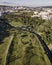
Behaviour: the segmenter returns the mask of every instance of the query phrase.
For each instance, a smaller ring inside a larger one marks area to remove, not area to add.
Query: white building
[[[49,13],[47,12],[42,12],[44,11],[40,12],[38,15],[43,19],[46,19],[47,21]]]
[[[34,14],[30,17],[39,17],[46,20],[51,20],[52,18],[52,9],[48,8],[47,9],[43,9],[43,11],[37,12],[39,11],[34,11]]]
[[[39,13],[36,11],[34,11],[34,14],[37,15]]]
[[[44,16],[47,16],[50,14],[47,12],[43,12],[43,11],[39,13],[38,14],[38,15],[42,16],[46,15]]]
[[[33,15],[30,17],[41,17],[38,15]]]
[[[21,6],[22,7],[18,7],[18,10],[25,9],[25,8]]]

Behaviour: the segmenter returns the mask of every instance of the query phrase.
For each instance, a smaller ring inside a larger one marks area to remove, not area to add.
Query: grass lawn
[[[11,24],[11,25],[16,27],[17,26],[22,26],[23,25],[22,22],[16,22],[12,21]]]
[[[12,53],[9,58],[11,60],[11,62],[9,62],[9,64],[6,65],[51,65],[51,64],[46,54],[45,54],[45,52],[41,44],[36,36],[36,35],[34,35],[34,38],[32,38],[32,36],[33,34],[32,33],[26,32],[25,33],[23,32],[16,34],[16,36],[13,42],[14,45],[13,47],[13,50]],[[28,42],[27,44],[24,44],[24,43]],[[23,43],[22,40],[25,42]],[[25,35],[25,36],[24,35]],[[24,36],[24,37],[23,36]],[[10,54],[10,53],[9,53]]]
[[[14,36],[13,35],[9,35],[11,36],[5,38],[2,42],[0,46],[0,65],[5,65],[8,52],[9,48]]]
[[[42,45],[41,44],[41,43],[37,37],[36,34],[31,33],[27,31],[22,31],[24,30],[18,29],[18,30],[14,28],[10,29],[12,30],[9,29],[8,31],[10,34],[10,36],[5,38],[4,39],[0,45],[0,65],[51,65],[51,63],[48,57],[47,56],[45,51],[44,50]],[[42,36],[43,40],[47,43],[46,44],[48,43],[49,44],[51,44],[52,35],[51,31],[52,33],[52,29],[51,25],[52,27],[52,22],[50,21],[44,21],[41,19],[35,18],[31,18],[30,15],[34,13],[33,12],[31,13],[26,13],[28,14],[24,13],[19,16],[14,13],[15,14],[11,14],[11,13],[8,15],[6,17],[8,21],[7,22],[11,24],[11,25],[15,27],[20,26],[29,26],[31,31],[33,32],[34,31],[40,32],[38,33]],[[27,28],[28,30],[28,27]]]

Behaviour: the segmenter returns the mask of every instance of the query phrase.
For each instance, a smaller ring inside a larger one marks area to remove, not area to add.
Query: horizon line
[[[29,5],[18,5],[15,3],[9,2],[11,3],[7,2],[0,2],[0,6],[21,6],[32,7],[41,7],[52,6],[52,5],[38,5],[40,6],[36,5],[38,6],[33,5],[35,6]]]

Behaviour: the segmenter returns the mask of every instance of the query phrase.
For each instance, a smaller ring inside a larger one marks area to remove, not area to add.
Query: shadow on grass
[[[8,37],[10,35],[9,30],[14,27],[10,25],[8,20],[6,19],[4,19],[0,18],[0,44],[2,44],[2,40],[6,37]]]
[[[30,65],[31,58],[35,55],[34,54],[32,50],[34,47],[33,48],[32,43],[26,48],[25,53],[24,60],[23,61],[23,65]]]
[[[6,65],[9,65],[10,59],[10,58],[12,55],[14,45],[13,42],[14,39],[13,39],[9,48],[8,53],[6,60]]]
[[[11,54],[13,54],[14,46],[14,40],[16,36],[16,32],[14,35],[14,37],[9,48],[8,53],[6,60],[6,65],[9,65],[9,63],[14,61],[22,57],[18,57],[14,55]]]

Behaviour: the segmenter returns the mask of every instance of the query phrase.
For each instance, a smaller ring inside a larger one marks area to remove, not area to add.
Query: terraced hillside
[[[0,45],[0,65],[52,65],[52,51],[51,53],[52,48],[51,50],[49,50],[48,45],[52,43],[52,22],[50,21],[46,21],[39,18],[32,18],[28,15],[30,14],[23,13],[19,15],[14,14],[16,13],[12,14],[11,13],[7,15],[4,15],[3,19],[0,19],[0,29],[1,27],[0,32],[1,30],[0,35],[0,42],[1,40]]]

